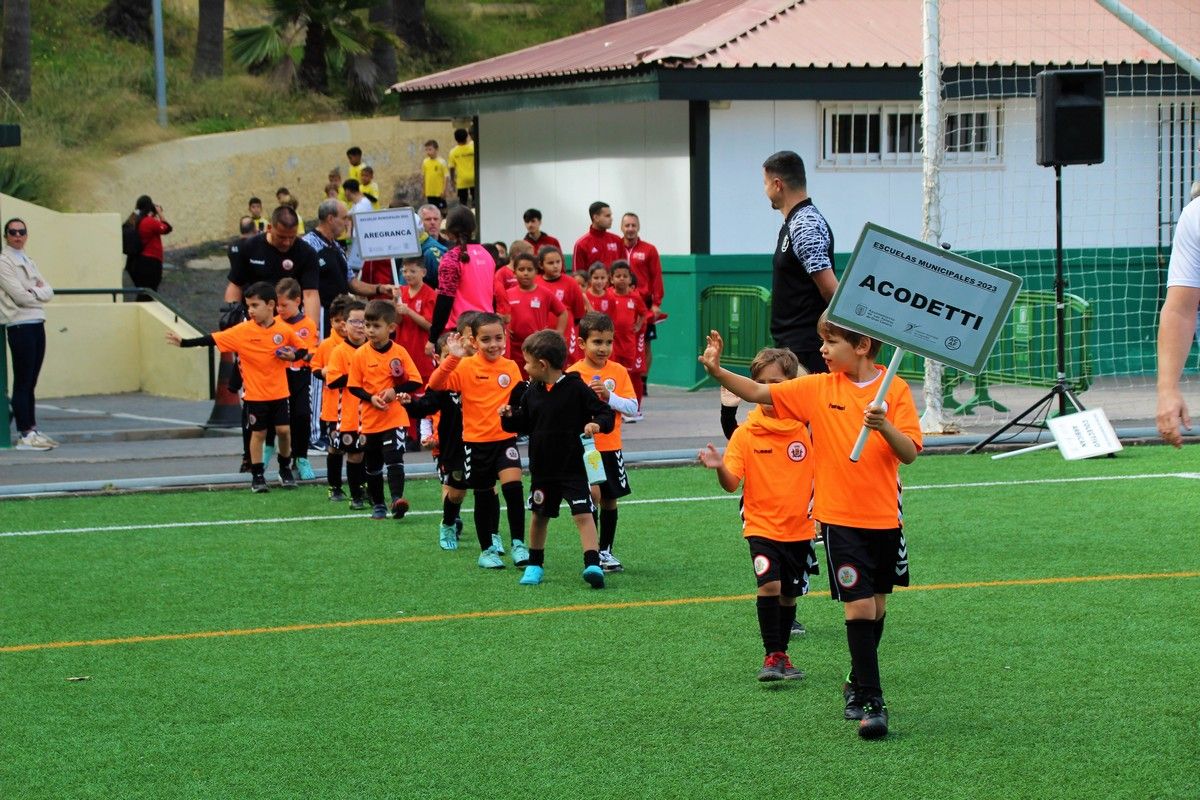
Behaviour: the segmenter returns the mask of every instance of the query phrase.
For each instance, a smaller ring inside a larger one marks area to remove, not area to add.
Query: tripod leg
[[[1044,427],[1043,423],[1035,422],[1022,422],[1026,417],[1033,415],[1035,420],[1043,411],[1043,407],[1047,406],[1060,393],[1057,385],[1027,408],[1027,409],[976,445],[967,450],[967,454],[978,452],[1013,427]]]

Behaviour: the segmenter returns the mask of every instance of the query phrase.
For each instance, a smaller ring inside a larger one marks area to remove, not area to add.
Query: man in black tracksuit
[[[542,582],[545,544],[549,519],[557,517],[560,503],[566,500],[579,530],[584,559],[583,579],[594,588],[604,588],[604,574],[599,565],[597,533],[592,513],[594,509],[584,458],[582,437],[612,430],[615,420],[613,412],[577,374],[563,372],[567,354],[567,343],[556,331],[542,330],[528,337],[522,346],[529,382],[514,388],[509,405],[500,409],[504,431],[529,435],[530,507],[532,514],[529,539],[530,560],[519,583],[526,585],[536,585]]]

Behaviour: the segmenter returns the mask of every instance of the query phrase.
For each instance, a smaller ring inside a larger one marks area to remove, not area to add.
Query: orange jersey
[[[333,421],[338,422],[338,431],[358,431],[361,427],[361,401],[346,388],[329,390],[336,395]],[[343,341],[332,349],[328,363],[325,367],[326,382],[336,382],[339,378],[349,375],[350,363],[354,355],[363,345],[356,347],[348,341]],[[321,414],[324,420],[324,407]]]
[[[323,340],[317,348],[310,363],[313,370],[325,370],[329,365],[332,354],[335,348],[345,341],[336,331],[331,331],[330,335]],[[338,421],[338,405],[340,397],[340,390],[327,388],[330,378],[326,375],[322,388],[321,407],[319,417],[321,421],[334,422]]]
[[[725,468],[743,482],[743,536],[758,536],[776,541],[789,542],[808,540],[815,536],[811,515],[814,475],[814,460],[811,441],[805,424],[793,419],[780,419],[767,416],[756,406],[731,437],[724,455]]]
[[[581,360],[569,366],[566,371],[579,373],[584,383],[589,385],[598,376],[609,392],[623,398],[636,399],[636,394],[628,370],[623,366],[610,358],[603,368],[597,370],[588,366],[586,360]],[[605,452],[620,450],[622,446],[621,433],[622,417],[621,413],[615,413],[614,427],[611,433],[598,433],[593,437],[596,449]]]
[[[211,334],[220,352],[233,352],[238,355],[244,384],[244,400],[257,402],[278,400],[289,396],[286,372],[290,363],[277,357],[275,352],[280,348],[288,346],[298,350],[307,347],[289,325],[273,319],[270,327],[264,327],[251,320],[245,320],[237,325]]]
[[[779,416],[810,423],[816,453],[814,518],[824,523],[871,529],[891,529],[902,526],[903,521],[898,459],[881,435],[871,432],[858,463],[850,462],[849,457],[861,429],[865,407],[873,401],[878,389],[878,379],[863,387],[858,386],[842,373],[806,375],[770,387],[772,401]],[[909,386],[897,376],[886,394],[886,418],[921,449],[922,435]],[[882,365],[875,365],[880,374],[886,370]]]
[[[291,327],[303,344],[302,348],[312,355],[318,347],[320,339],[316,326],[307,316],[302,314],[293,321],[284,320],[280,315],[275,315],[275,320]],[[302,361],[288,363],[288,370],[298,371],[309,365]]]
[[[498,412],[500,407],[508,404],[512,389],[521,379],[519,370],[515,362],[503,356],[492,362],[477,354],[464,358],[451,357],[444,360],[434,372],[429,381],[430,389],[457,391],[461,398],[463,425],[462,437],[464,442],[479,443],[505,440],[514,436],[502,429]]]
[[[374,395],[407,380],[420,381],[419,371],[405,348],[391,341],[386,349],[380,352],[368,342],[356,350],[350,361],[348,388],[361,388]],[[409,418],[406,410],[400,402],[393,401],[382,410],[367,402],[361,402],[362,433],[368,434],[409,426]]]

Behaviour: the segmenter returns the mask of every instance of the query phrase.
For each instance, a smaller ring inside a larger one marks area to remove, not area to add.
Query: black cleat
[[[806,635],[806,627],[800,622],[794,620],[792,623],[789,636],[793,638],[798,637],[802,637]]]
[[[354,511],[361,511],[366,509],[365,499],[362,497],[352,497],[349,504],[349,510]]]
[[[859,724],[858,733],[862,739],[876,739],[884,737],[888,734],[888,714],[886,706],[881,698],[874,698],[863,703],[863,717]]]
[[[758,674],[757,679],[761,682],[770,682],[783,680],[786,676],[784,663],[785,665],[786,655],[780,652],[774,652],[766,655],[763,665]]]
[[[371,517],[373,519],[386,519],[388,516],[388,510],[386,506],[382,504],[378,504],[373,506]]]
[[[331,487],[328,491],[328,497],[331,502],[342,502],[347,500],[347,496],[341,488],[335,488]]]
[[[251,490],[255,493],[266,493],[270,491],[264,476],[254,476],[252,479]]]
[[[290,467],[279,466],[279,478],[281,487],[285,489],[293,489],[297,488],[297,482]]]

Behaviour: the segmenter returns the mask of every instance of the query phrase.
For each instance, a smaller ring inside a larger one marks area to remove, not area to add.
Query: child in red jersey
[[[575,331],[578,322],[589,308],[579,284],[563,274],[564,264],[562,253],[556,248],[547,246],[540,249],[537,257],[541,283],[551,290],[557,298],[570,312],[570,318],[565,336],[568,346],[567,364],[575,363],[582,356]]]
[[[632,287],[632,272],[629,264],[622,259],[613,263],[610,273],[613,295],[613,302],[609,315],[613,320],[615,328],[614,359],[627,368],[633,380],[639,406],[638,413],[625,421],[637,422],[643,418],[641,408],[645,387],[645,328],[648,312],[641,297]]]
[[[566,309],[553,292],[544,285],[537,282],[536,258],[529,253],[519,253],[514,260],[513,265],[517,286],[506,291],[505,304],[509,311],[509,321],[506,327],[508,336],[508,357],[522,366],[521,347],[525,339],[537,330],[552,329],[564,336],[570,317]],[[529,378],[521,368],[523,380]]]
[[[426,267],[422,256],[404,258],[402,268],[403,284],[396,293],[397,329],[393,339],[409,353],[417,367],[423,381],[427,380],[435,366],[432,358],[425,354],[425,345],[432,320],[437,292],[424,282]]]
[[[743,485],[742,530],[750,550],[751,561],[757,580],[757,614],[765,655],[758,681],[804,678],[804,673],[792,665],[787,650],[796,613],[796,598],[808,593],[810,576],[819,572],[812,541],[815,533],[812,521],[813,462],[811,441],[805,424],[795,419],[780,419],[771,404],[763,404],[751,411],[745,423],[733,432],[724,457],[710,444],[698,454],[701,464],[717,471],[718,483],[729,493]],[[764,385],[773,385],[796,377],[800,367],[796,356],[787,349],[766,348],[757,353],[750,367],[751,380]]]
[[[609,269],[601,263],[596,263],[591,266],[587,273],[587,287],[584,292],[585,298],[593,310],[608,315],[614,298],[609,286]],[[585,338],[581,334],[581,339]]]

